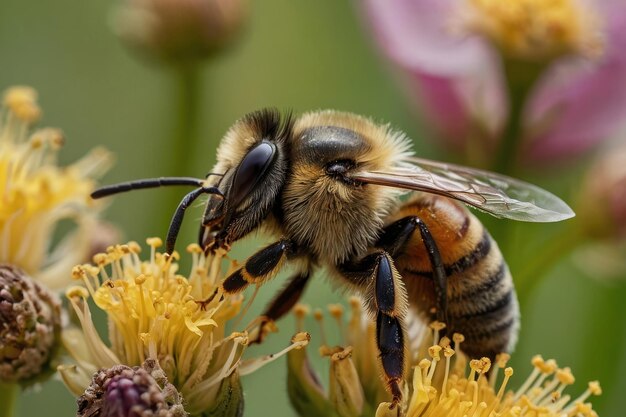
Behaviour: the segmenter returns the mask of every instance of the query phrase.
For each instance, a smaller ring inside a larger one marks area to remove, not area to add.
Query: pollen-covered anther
[[[5,91],[3,103],[18,119],[30,124],[35,122],[41,117],[41,110],[37,103],[37,93],[35,89],[25,86],[14,86]]]
[[[75,280],[79,280],[83,279],[86,275],[86,271],[85,270],[81,265],[77,265],[72,268],[71,274],[73,279]]]
[[[545,361],[541,355],[536,355],[532,357],[531,362],[532,365],[537,368],[542,367]]]
[[[80,299],[84,299],[89,297],[89,292],[84,287],[78,286],[72,286],[67,289],[65,294],[68,299],[73,299],[77,298]]]
[[[556,376],[559,381],[563,384],[567,385],[571,385],[575,383],[575,378],[569,367],[565,367],[567,368],[559,369],[556,372]]]
[[[131,253],[136,254],[142,253],[141,252],[141,246],[135,241],[131,241],[127,243]]]
[[[451,345],[451,341],[447,336],[443,336],[439,342],[439,346],[440,346],[445,349],[446,347],[450,347]]]
[[[307,316],[310,312],[310,307],[304,304],[299,303],[295,305],[293,309],[293,313],[296,317],[297,318],[302,319]]]
[[[506,353],[499,353],[501,354],[497,354],[495,360],[496,364],[499,368],[503,369],[507,366],[506,365],[510,359],[510,354]]]
[[[144,274],[141,274],[134,278],[134,280],[135,284],[140,285],[144,284],[145,283],[147,278],[146,277]],[[194,304],[195,306],[195,303]]]
[[[455,350],[450,347],[451,346],[446,346],[443,350],[444,353],[444,357],[449,358],[450,358],[455,354]]]
[[[434,330],[436,331],[440,331],[446,328],[446,324],[442,322],[438,321],[434,321],[430,323],[429,327]]]
[[[598,396],[602,394],[602,390],[599,381],[590,381],[588,384],[588,388],[591,394],[597,396]]]
[[[435,361],[439,361],[441,359],[440,354],[442,347],[438,345],[433,345],[428,348],[428,352],[430,357]]]
[[[558,366],[557,362],[553,359],[546,360],[539,368],[542,374],[550,375],[554,373],[554,372],[558,370]]]
[[[293,344],[297,344],[299,346],[296,348],[300,348],[305,346],[309,343],[311,339],[311,335],[307,332],[299,332],[292,337],[291,341]]]
[[[328,305],[328,310],[331,316],[337,320],[339,320],[342,318],[344,310],[343,306],[340,304],[330,304],[332,305]]]
[[[189,244],[186,248],[187,253],[198,254],[204,253],[201,247],[196,243],[191,243],[193,244]]]
[[[161,247],[163,244],[163,242],[161,238],[156,237],[146,238],[146,243],[151,247],[156,249],[157,248]]]

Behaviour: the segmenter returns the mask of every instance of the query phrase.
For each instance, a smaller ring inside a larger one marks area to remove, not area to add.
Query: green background
[[[204,67],[202,74],[200,136],[203,140],[197,149],[188,149],[188,172],[166,172],[168,154],[173,142],[177,100],[175,77],[167,69],[147,64],[125,49],[110,31],[111,2],[100,0],[0,0],[0,89],[15,84],[28,84],[38,89],[44,113],[42,124],[61,127],[67,135],[67,145],[62,154],[62,162],[71,162],[96,145],[104,145],[117,155],[116,167],[105,177],[105,183],[168,174],[206,174],[214,162],[214,145],[232,122],[245,113],[268,105],[297,112],[329,108],[351,111],[390,122],[413,137],[416,151],[427,158],[450,159],[430,141],[392,72],[376,52],[355,6],[349,2],[266,0],[252,3],[248,24],[237,44]],[[571,366],[577,378],[576,389],[569,390],[574,396],[585,389],[587,379],[600,379],[605,392],[593,405],[604,416],[624,416],[626,384],[626,326],[623,319],[626,308],[626,280],[607,283],[592,279],[567,262],[562,262],[523,301],[523,325],[514,361],[518,384],[530,369],[529,360],[534,353],[557,358],[560,364]],[[164,207],[159,190],[119,196],[107,212],[107,218],[121,226],[127,239],[143,241],[146,236],[164,235],[166,228],[158,214],[174,209],[174,200]],[[246,394],[246,415],[293,415],[286,396],[284,359],[242,380]],[[75,414],[75,402],[59,381],[53,381],[23,395],[18,406],[18,416],[50,415],[63,416]],[[305,301],[319,307],[345,299],[324,279],[317,279],[306,293]],[[257,355],[281,349],[294,330],[293,321],[289,318],[280,323],[281,332],[271,337],[268,344],[248,351]],[[264,287],[249,317],[258,312],[281,284],[280,279]],[[564,191],[576,188],[577,175],[560,174],[549,185]],[[201,210],[189,213],[181,243],[192,239]],[[251,239],[236,248],[240,258],[250,253],[260,242]],[[549,233],[559,233],[558,225],[529,226],[530,234],[549,228]],[[326,362],[316,361],[316,366],[325,379]],[[515,276],[515,265],[526,261],[518,258],[511,264]],[[315,339],[314,322],[309,324]],[[531,249],[523,256],[534,256]]]

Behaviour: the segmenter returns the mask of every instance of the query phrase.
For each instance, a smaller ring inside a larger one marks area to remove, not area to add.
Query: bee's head
[[[221,143],[217,155],[218,161],[213,171],[225,174],[213,183],[225,197],[210,196],[203,216],[201,241],[204,247],[218,248],[226,246],[243,237],[260,226],[272,209],[284,184],[288,168],[287,149],[288,139],[291,132],[291,118],[287,117],[281,123],[279,112],[272,110],[262,110],[247,115],[238,121],[227,133]]]

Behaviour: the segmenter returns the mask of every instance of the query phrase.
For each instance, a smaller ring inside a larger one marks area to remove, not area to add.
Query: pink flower
[[[520,28],[503,26],[494,28],[492,15],[483,16],[488,22],[478,21],[481,30],[476,31],[466,12],[476,4],[493,6],[489,0],[364,0],[366,13],[377,42],[386,55],[405,72],[412,95],[418,99],[437,132],[453,147],[458,148],[479,137],[483,145],[493,150],[506,125],[509,111],[509,102],[502,62],[512,45],[525,55],[517,61],[541,61],[549,63],[530,92],[523,115],[523,162],[545,162],[579,154],[611,136],[626,120],[626,2],[622,0],[589,0],[584,6],[574,0],[561,1],[572,11],[580,7],[579,21],[574,22],[569,18],[560,23],[572,24],[574,35],[569,36],[563,28],[548,24],[542,27],[546,32],[529,31],[535,38],[520,40],[513,31]],[[603,37],[603,52],[594,59],[584,59],[584,43],[599,34]],[[552,16],[540,9],[538,15],[544,22]],[[538,9],[545,6],[540,2],[533,2]],[[536,40],[546,44],[537,47]]]

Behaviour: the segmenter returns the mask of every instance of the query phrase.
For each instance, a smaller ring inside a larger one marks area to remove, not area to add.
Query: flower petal
[[[460,76],[483,68],[485,58],[489,53],[484,43],[480,39],[456,36],[453,32],[453,18],[457,2],[453,0],[394,0],[392,6],[388,0],[366,0],[364,4],[367,17],[371,24],[380,47],[397,63],[406,69],[417,69],[442,76]]]
[[[533,134],[528,151],[531,158],[537,160],[549,160],[557,156],[566,156],[579,153],[606,139],[622,125],[626,119],[626,24],[626,3],[606,0],[595,5],[606,13],[605,18],[607,44],[604,57],[597,64],[581,65],[580,61],[564,62],[556,68],[545,78],[531,103],[529,122],[534,126],[545,124],[550,127]]]

